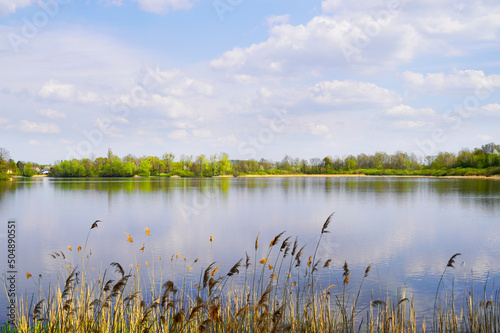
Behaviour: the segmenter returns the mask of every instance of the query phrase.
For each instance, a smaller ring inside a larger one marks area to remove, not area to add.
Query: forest
[[[9,151],[0,147],[0,179],[7,179],[13,176],[29,177],[42,174],[54,177],[129,177],[138,176],[142,177],[159,176],[201,177],[257,175],[330,174],[400,175],[429,176],[491,176],[500,174],[500,145],[490,143],[474,149],[462,149],[458,153],[442,152],[434,156],[428,156],[424,159],[399,151],[391,155],[381,151],[370,155],[366,154],[350,155],[343,157],[312,158],[307,160],[286,155],[281,161],[273,161],[265,159],[255,160],[230,160],[227,153],[200,156],[182,155],[177,159],[173,153],[166,153],[161,156],[147,156],[137,157],[130,154],[120,158],[109,149],[106,157],[87,158],[58,161],[52,165],[40,165],[34,162],[15,161],[11,159]]]

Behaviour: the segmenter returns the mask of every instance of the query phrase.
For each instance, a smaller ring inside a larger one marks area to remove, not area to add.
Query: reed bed
[[[413,298],[402,289],[394,296],[388,296],[384,299],[372,299],[364,304],[359,300],[363,283],[370,273],[371,266],[367,267],[355,292],[349,287],[351,274],[347,261],[339,274],[337,285],[322,286],[323,277],[336,274],[330,267],[332,258],[317,259],[318,247],[332,219],[332,213],[323,224],[314,252],[306,257],[305,246],[300,245],[297,238],[286,237],[284,232],[276,235],[267,246],[256,237],[253,256],[246,254],[231,267],[224,268],[212,261],[212,237],[210,237],[210,264],[199,269],[197,277],[193,278],[197,259],[191,266],[186,264],[185,275],[180,281],[174,277],[166,278],[163,273],[155,274],[154,264],[143,267],[137,263],[127,270],[120,263],[114,262],[95,275],[87,268],[89,258],[94,254],[86,248],[89,237],[98,226],[99,219],[91,225],[83,248],[77,248],[82,264],[62,267],[58,283],[45,291],[29,272],[26,277],[33,280],[38,290],[37,296],[17,298],[15,327],[3,326],[1,332],[207,332],[432,332],[499,332],[500,320],[498,293],[488,298],[485,292],[481,301],[474,301],[474,295],[470,294],[463,307],[456,311],[454,297],[441,301],[437,287],[434,317],[427,329],[425,317],[418,326]],[[65,265],[63,250],[50,255]],[[456,255],[450,259],[443,273],[453,265]],[[177,254],[172,256],[171,261],[186,260]],[[132,235],[126,234],[127,241],[133,243]],[[140,276],[149,272],[146,280]],[[146,227],[145,232],[150,237],[150,231]],[[259,256],[264,247],[265,256]],[[144,252],[145,244],[139,251]]]

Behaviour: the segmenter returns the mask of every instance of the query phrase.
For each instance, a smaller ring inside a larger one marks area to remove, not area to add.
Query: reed
[[[26,277],[32,279],[39,294],[17,298],[16,327],[3,326],[1,332],[347,332],[426,332],[425,318],[418,328],[413,296],[408,296],[403,288],[395,295],[362,303],[360,296],[364,281],[370,276],[371,264],[366,269],[358,286],[351,289],[351,272],[346,261],[340,273],[331,270],[331,258],[324,260],[317,258],[319,245],[333,218],[333,213],[324,223],[316,245],[308,256],[306,245],[301,245],[296,237],[292,243],[290,235],[284,239],[284,232],[272,237],[262,259],[259,255],[259,235],[255,241],[253,264],[249,253],[229,267],[212,262],[213,237],[210,237],[210,263],[205,267],[197,267],[198,259],[190,264],[179,253],[171,257],[172,270],[169,277],[162,269],[158,276],[153,267],[162,258],[151,258],[144,266],[140,264],[146,243],[139,249],[140,261],[134,256],[135,265],[128,268],[115,261],[94,275],[88,268],[93,254],[86,248],[90,234],[97,232],[97,221],[90,227],[83,250],[79,246],[78,253],[81,258],[81,268],[68,262],[63,250],[50,254],[61,266],[58,281],[46,290],[40,287],[40,277],[37,281],[28,273]],[[464,302],[464,306],[457,310],[454,297],[438,302],[441,281],[449,268],[453,267],[457,253],[447,263],[436,292],[434,317],[431,326],[435,332],[498,332],[500,328],[500,308],[497,293],[488,297],[486,289],[478,302],[472,292]],[[326,275],[335,281],[335,274],[339,274],[339,286],[331,285],[323,286],[319,277]],[[149,289],[140,277],[143,272],[149,272]],[[126,233],[126,240],[132,248],[134,244],[132,236]],[[184,273],[177,272],[177,265],[184,266]],[[199,278],[193,278],[194,270],[199,270]],[[147,237],[152,237],[150,230],[145,228]]]

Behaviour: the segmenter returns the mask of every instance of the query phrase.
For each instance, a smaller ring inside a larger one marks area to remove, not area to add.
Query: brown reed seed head
[[[364,277],[367,277],[369,272],[370,272],[371,268],[371,264],[366,268],[365,272]]]
[[[99,220],[97,220],[92,224],[90,229],[96,228],[98,227],[98,223],[103,221]]]
[[[344,281],[343,279],[343,284],[345,285],[349,284],[350,273],[348,272],[345,276]]]
[[[220,265],[219,265],[215,267],[211,273],[212,278],[220,267]]]
[[[348,266],[348,262],[347,264],[346,260],[343,266],[343,270],[344,270],[343,276],[344,276],[348,275],[350,271],[349,272]]]
[[[321,234],[328,233],[330,232],[326,230],[328,228],[328,224],[329,225],[334,214],[333,212],[327,219],[324,224],[322,228]]]
[[[461,253],[457,253],[453,255],[449,260],[447,264],[447,267],[451,267],[454,268],[455,260],[456,257],[460,255],[461,255]]]
[[[284,233],[286,231],[284,231],[282,232],[275,237],[270,244],[269,248],[270,247],[272,247],[276,245],[280,238]]]

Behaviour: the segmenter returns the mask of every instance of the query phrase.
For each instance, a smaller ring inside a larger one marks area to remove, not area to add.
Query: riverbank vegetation
[[[166,260],[159,257],[145,255],[150,249],[143,243],[140,250],[135,249],[132,263],[110,263],[108,268],[97,273],[92,271],[90,263],[95,256],[87,242],[92,233],[97,233],[99,220],[91,225],[84,245],[54,252],[49,255],[61,266],[57,284],[44,289],[42,276],[34,272],[26,272],[26,278],[31,279],[38,291],[36,295],[23,294],[17,301],[15,324],[11,327],[4,325],[1,332],[346,332],[492,332],[500,326],[500,306],[497,295],[474,295],[473,290],[466,296],[461,307],[453,292],[447,295],[440,287],[442,279],[454,266],[458,252],[445,264],[440,283],[437,287],[433,316],[428,318],[417,317],[414,296],[407,295],[404,289],[378,297],[372,292],[371,300],[360,297],[364,282],[373,274],[371,264],[360,275],[353,278],[347,262],[333,270],[331,258],[319,258],[318,249],[332,219],[333,214],[327,218],[318,234],[318,242],[308,247],[283,232],[267,240],[257,236],[253,249],[230,267],[218,264],[212,257],[213,239],[210,235],[209,265],[201,266],[199,258],[187,260],[179,252]],[[126,233],[123,242],[133,247],[135,236]],[[146,227],[144,237],[151,237],[151,231]],[[168,264],[172,266],[172,274],[164,271]],[[354,287],[352,280],[360,281]]]
[[[391,154],[379,152],[372,155],[360,154],[356,156],[313,158],[308,160],[286,156],[280,161],[276,162],[264,159],[258,160],[230,160],[228,154],[200,155],[195,157],[182,154],[178,160],[172,153],[166,153],[162,157],[152,156],[137,157],[130,154],[121,158],[113,154],[110,148],[106,157],[76,159],[60,161],[51,166],[41,166],[31,163],[16,162],[0,155],[0,174],[5,174],[29,176],[42,173],[55,177],[127,177],[140,176],[144,177],[155,176],[206,177],[230,175],[237,176],[243,175],[344,174],[354,174],[400,176],[489,176],[500,175],[500,145],[489,143],[473,150],[463,149],[457,154],[444,152],[422,159],[413,154],[398,152]]]

